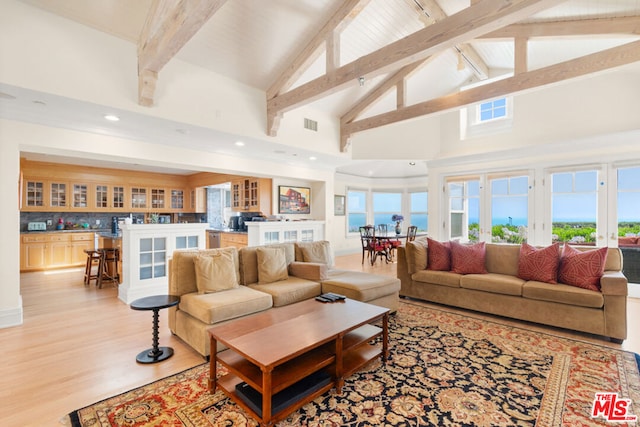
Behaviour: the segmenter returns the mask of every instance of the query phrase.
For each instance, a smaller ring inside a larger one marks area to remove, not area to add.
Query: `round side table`
[[[138,354],[136,358],[137,362],[146,364],[159,362],[167,359],[173,355],[173,349],[170,347],[159,347],[159,310],[165,308],[176,306],[179,303],[180,297],[171,295],[155,295],[134,300],[130,305],[132,310],[153,310],[153,347]]]

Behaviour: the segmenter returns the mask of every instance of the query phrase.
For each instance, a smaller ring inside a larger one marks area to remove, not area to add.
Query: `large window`
[[[418,227],[417,230],[420,232],[426,232],[428,228],[428,192],[414,192],[410,194],[410,225],[414,225]]]
[[[552,241],[565,242],[576,244],[595,244],[597,231],[597,218],[598,208],[597,204],[598,176],[598,170],[579,171],[551,173],[552,235]]]
[[[460,239],[464,241],[479,241],[480,203],[480,181],[477,179],[453,181],[448,183],[449,206],[449,239]]]
[[[503,177],[491,179],[490,183],[491,187],[491,237],[493,242],[506,243],[521,243],[527,241],[528,209],[528,176],[519,176],[515,177]]]
[[[617,220],[618,226],[618,237],[636,237],[640,236],[640,167],[631,167],[618,169],[617,175],[618,189],[617,199],[618,203],[617,208],[618,216]]]
[[[387,224],[389,229],[395,228],[395,224],[391,219],[394,214],[402,214],[402,193],[373,192],[373,203],[374,225]]]
[[[366,225],[367,217],[367,206],[366,199],[367,193],[363,191],[348,190],[347,193],[347,203],[348,233],[359,233],[359,227]]]

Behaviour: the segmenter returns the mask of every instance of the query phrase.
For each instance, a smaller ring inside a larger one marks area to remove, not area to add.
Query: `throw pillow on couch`
[[[553,284],[561,283],[600,292],[600,280],[603,275],[608,248],[602,248],[580,251],[565,243],[562,252],[559,251],[559,242],[543,248],[537,248],[524,242],[520,247],[518,266],[518,277],[524,280],[538,281]],[[427,238],[427,264],[426,269],[437,271],[449,271],[460,274],[483,274],[487,273],[485,262],[486,255],[484,242],[464,245],[455,241],[441,242]]]

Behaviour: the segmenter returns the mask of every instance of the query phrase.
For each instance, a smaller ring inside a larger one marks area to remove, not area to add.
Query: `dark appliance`
[[[239,216],[231,216],[229,222],[229,228],[234,231],[240,231],[242,226],[244,226],[243,222],[241,225],[241,220],[243,219]]]
[[[264,217],[262,213],[260,212],[241,212],[240,216],[241,220],[240,225],[240,230],[243,231],[247,231],[248,229],[246,223],[259,220],[259,219]]]

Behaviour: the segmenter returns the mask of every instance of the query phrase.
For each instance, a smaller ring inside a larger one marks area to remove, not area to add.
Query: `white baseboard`
[[[628,286],[628,296],[631,297],[636,298],[640,298],[640,284],[633,283],[629,283]]]
[[[19,305],[18,307],[0,310],[0,329],[22,325],[23,323],[23,311],[22,298],[20,297]]]

